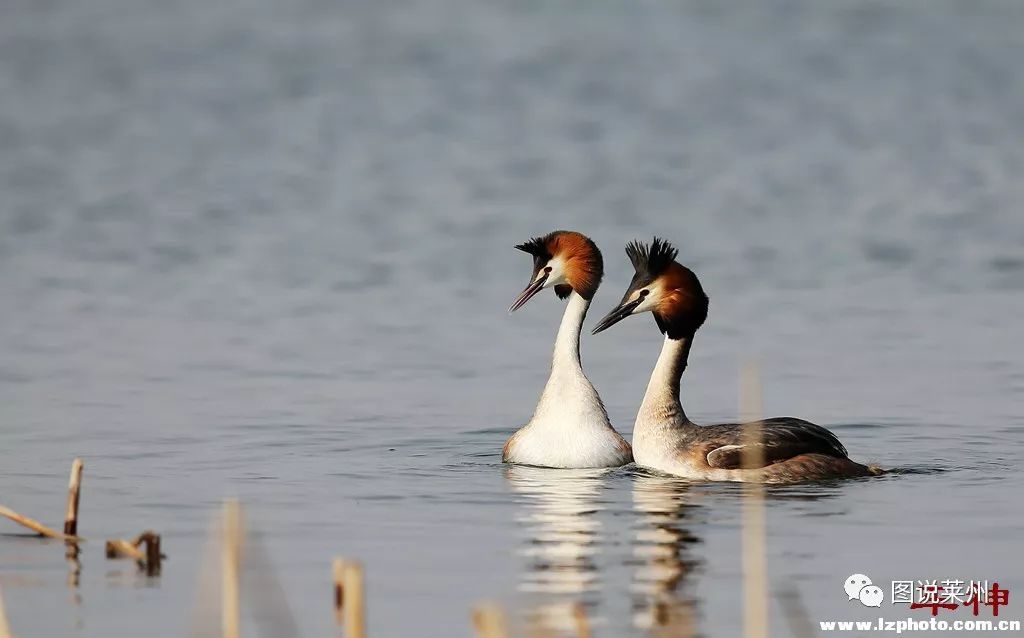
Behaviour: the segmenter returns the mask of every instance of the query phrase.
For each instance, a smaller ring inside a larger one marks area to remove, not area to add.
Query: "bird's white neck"
[[[595,414],[598,421],[607,422],[607,417],[597,392],[583,372],[580,357],[580,335],[590,302],[574,291],[570,295],[555,341],[550,374],[534,415],[533,422],[553,422],[560,427],[580,422],[582,414]]]
[[[689,423],[680,402],[680,379],[686,367],[692,339],[673,339],[666,337],[660,354],[652,374],[637,417],[636,426],[638,430],[646,424],[673,425],[684,425]]]
[[[591,302],[574,291],[570,294],[569,300],[561,321],[555,342],[552,363],[552,377],[556,373],[582,371],[580,355],[580,337],[584,321]]]

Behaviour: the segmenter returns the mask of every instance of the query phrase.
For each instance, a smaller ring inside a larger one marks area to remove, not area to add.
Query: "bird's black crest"
[[[534,275],[553,257],[548,248],[548,243],[552,235],[550,234],[542,237],[535,237],[524,243],[516,245],[515,248],[533,256],[534,260]]]
[[[535,237],[526,242],[516,245],[515,248],[522,251],[530,254],[535,257],[544,258],[549,261],[552,256],[548,250],[547,245],[550,236],[543,237]]]
[[[665,240],[654,237],[652,243],[648,245],[635,240],[626,245],[626,253],[633,265],[636,272],[635,279],[649,283],[663,273],[675,259],[678,254],[678,250]]]

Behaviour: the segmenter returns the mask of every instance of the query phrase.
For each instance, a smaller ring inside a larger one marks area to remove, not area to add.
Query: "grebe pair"
[[[551,373],[531,421],[508,440],[503,449],[504,462],[560,468],[616,467],[634,460],[638,466],[674,475],[702,480],[783,483],[873,475],[879,471],[850,460],[843,445],[828,429],[790,416],[761,421],[762,467],[746,467],[744,424],[696,425],[687,418],[679,399],[680,379],[686,365],[694,335],[707,318],[708,298],[694,272],[675,261],[678,250],[657,237],[648,245],[632,241],[625,250],[636,271],[620,303],[599,322],[593,331],[595,335],[631,315],[651,312],[665,340],[635,421],[632,448],[613,428],[598,394],[581,369],[579,342],[583,321],[604,272],[600,250],[588,237],[573,231],[556,231],[515,247],[534,256],[534,265],[530,283],[508,310],[515,311],[543,289],[553,287],[558,298],[569,299],[555,342]]]

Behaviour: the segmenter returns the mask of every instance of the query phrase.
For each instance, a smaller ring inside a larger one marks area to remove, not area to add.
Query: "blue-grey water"
[[[85,459],[80,532],[85,538],[78,587],[69,587],[63,546],[27,537],[0,519],[0,585],[15,636],[179,636],[218,629],[200,583],[219,566],[208,546],[212,521],[224,496],[240,497],[259,544],[249,555],[250,572],[277,577],[290,613],[266,585],[247,584],[243,609],[294,619],[302,636],[334,635],[329,560],[342,555],[364,561],[371,636],[469,636],[469,610],[482,599],[498,600],[514,617],[564,627],[567,605],[581,602],[598,636],[648,635],[657,624],[690,613],[704,636],[736,636],[742,627],[741,490],[644,475],[630,467],[599,474],[507,467],[499,463],[503,440],[528,419],[543,385],[561,304],[547,293],[510,317],[505,310],[530,276],[530,260],[511,245],[558,227],[584,231],[605,250],[606,273],[589,324],[616,302],[632,274],[621,245],[656,233],[673,239],[712,297],[709,321],[698,334],[682,390],[688,414],[700,423],[734,419],[743,362],[759,362],[767,415],[794,414],[832,427],[857,459],[910,471],[874,480],[768,490],[768,555],[773,633],[790,633],[776,595],[796,589],[812,620],[928,616],[887,602],[877,611],[848,601],[841,582],[858,571],[887,586],[890,580],[987,579],[1012,589],[1008,618],[1024,618],[1020,458],[1024,457],[1024,74],[1024,5],[1014,0],[965,2],[550,2],[247,0],[4,0],[0,22],[0,503],[59,527],[71,458]],[[583,340],[584,364],[618,428],[627,435],[662,338],[644,316]],[[161,532],[168,559],[158,579],[103,558],[102,539],[131,536],[147,527]]]

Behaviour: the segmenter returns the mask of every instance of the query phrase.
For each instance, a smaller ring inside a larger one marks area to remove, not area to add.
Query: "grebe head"
[[[646,312],[652,312],[661,331],[672,339],[690,338],[706,319],[709,301],[696,275],[689,269],[674,261],[679,251],[666,241],[655,237],[649,245],[634,241],[626,246],[626,252],[634,267],[635,273],[620,303],[599,322],[592,332],[597,334],[631,315]]]
[[[558,298],[565,299],[573,290],[589,301],[598,288],[603,274],[603,259],[600,251],[591,239],[577,232],[560,230],[541,237],[537,237],[514,247],[533,256],[533,269],[530,282],[510,308],[509,313],[517,310],[544,288],[553,287]]]

